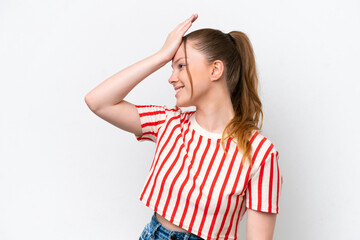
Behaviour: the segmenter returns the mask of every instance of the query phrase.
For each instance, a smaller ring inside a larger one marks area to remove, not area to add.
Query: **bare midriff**
[[[156,214],[156,219],[166,228],[171,231],[187,232],[189,233],[188,231],[172,223],[159,214],[156,213],[155,216]]]

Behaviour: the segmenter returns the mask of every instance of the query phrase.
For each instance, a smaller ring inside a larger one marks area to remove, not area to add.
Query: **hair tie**
[[[229,35],[228,36],[232,42],[236,45],[237,44],[234,38],[228,33],[225,35]]]

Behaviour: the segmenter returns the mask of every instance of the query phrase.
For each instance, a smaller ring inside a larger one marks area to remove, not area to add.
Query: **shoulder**
[[[268,159],[272,157],[272,155],[278,155],[278,152],[274,144],[269,138],[259,131],[255,130],[254,131],[250,140],[250,141],[252,148],[253,162],[255,166],[258,165],[258,166],[262,164]]]
[[[253,147],[260,148],[273,148],[275,147],[273,142],[266,136],[260,131],[256,130],[254,130],[250,139],[250,142]]]

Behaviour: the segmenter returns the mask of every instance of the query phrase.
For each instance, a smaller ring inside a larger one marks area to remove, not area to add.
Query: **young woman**
[[[199,15],[195,14],[180,24],[170,33],[161,49],[153,55],[142,60],[126,68],[107,79],[86,95],[85,100],[90,109],[98,116],[116,126],[135,135],[138,141],[152,141],[156,143],[156,150],[148,176],[140,197],[141,201],[154,210],[154,214],[141,234],[140,239],[187,239],[191,240],[208,239],[237,239],[238,224],[247,210],[247,239],[272,239],[276,220],[276,215],[279,211],[279,197],[281,192],[282,180],[278,163],[278,152],[270,140],[260,134],[259,120],[262,115],[262,105],[257,92],[258,82],[253,51],[248,37],[240,31],[234,31],[227,34],[215,29],[201,29],[183,36]],[[141,81],[172,60],[173,72],[168,81],[176,91],[176,106],[172,108],[155,105],[135,105],[124,100],[125,96]],[[178,107],[196,106],[196,111],[184,112]]]

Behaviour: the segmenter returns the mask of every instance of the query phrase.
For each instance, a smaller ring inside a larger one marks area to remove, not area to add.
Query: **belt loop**
[[[184,240],[188,240],[190,237],[191,236],[187,233],[186,232],[184,239]]]
[[[154,228],[151,233],[151,239],[155,239],[155,233],[157,229],[161,226],[161,223],[158,223]]]

